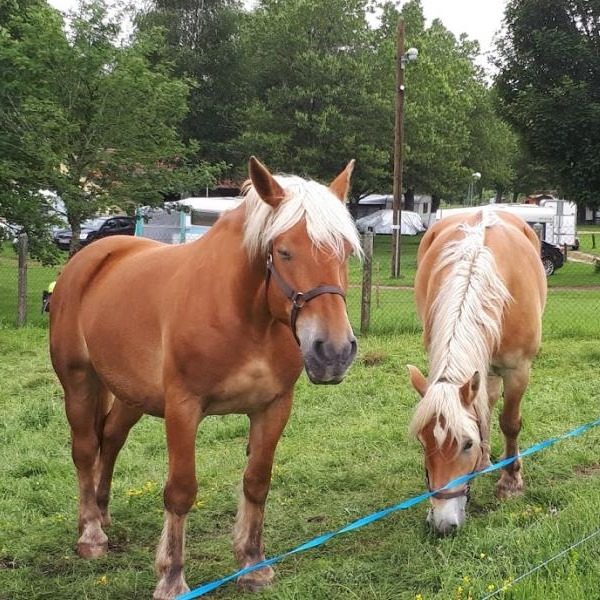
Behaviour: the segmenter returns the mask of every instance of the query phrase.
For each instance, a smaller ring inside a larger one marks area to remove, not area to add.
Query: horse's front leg
[[[195,469],[195,441],[198,425],[201,419],[200,402],[195,398],[183,399],[178,398],[166,405],[165,417],[168,457],[169,462],[168,477],[164,492],[165,521],[155,560],[155,570],[159,580],[153,595],[154,600],[173,600],[176,596],[189,590],[184,578],[184,561],[185,527],[187,515],[192,506],[196,496],[197,484]]]
[[[525,362],[515,369],[507,370],[504,376],[504,404],[500,419],[500,426],[505,438],[505,458],[517,455],[519,451],[518,442],[518,437],[521,427],[521,418],[520,403],[528,385],[530,366],[529,362]],[[522,475],[522,460],[518,459],[503,469],[496,487],[496,493],[499,498],[505,498],[521,494],[524,486]]]
[[[264,518],[264,508],[270,484],[273,459],[276,447],[289,416],[292,402],[292,391],[276,399],[266,410],[250,415],[250,431],[248,449],[248,462],[243,479],[243,487],[234,529],[233,542],[234,552],[239,565],[243,568],[261,561],[265,558],[262,535]],[[274,575],[272,567],[265,567],[240,577],[237,582],[240,587],[249,591],[256,591],[271,583]]]
[[[476,468],[479,470],[486,468],[491,464],[490,457],[490,441],[491,419],[495,405],[500,395],[501,390],[502,378],[496,375],[488,375],[487,379],[488,413],[484,422],[480,422],[480,430],[482,446],[480,460]]]

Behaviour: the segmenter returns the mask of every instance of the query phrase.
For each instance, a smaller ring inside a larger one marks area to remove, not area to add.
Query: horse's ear
[[[426,378],[423,375],[418,368],[412,365],[407,365],[409,376],[411,383],[422,398],[426,393],[428,385]]]
[[[255,157],[251,155],[248,166],[250,179],[256,191],[262,200],[275,209],[284,197],[285,193],[283,189],[277,182],[266,167]]]
[[[343,170],[330,184],[329,188],[344,204],[347,200],[347,198],[350,187],[350,180],[356,160],[352,159]]]
[[[470,406],[476,397],[479,390],[480,384],[480,375],[478,371],[474,373],[471,379],[461,386],[460,391],[460,397],[463,404],[466,407]]]

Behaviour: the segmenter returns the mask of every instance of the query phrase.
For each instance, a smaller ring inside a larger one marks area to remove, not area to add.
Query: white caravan
[[[544,241],[561,247],[565,244],[573,249],[578,249],[579,241],[576,236],[576,228],[577,208],[575,203],[564,200],[552,199],[541,200],[540,206],[531,204],[493,204],[478,206],[443,209],[439,209],[436,214],[436,220],[450,215],[464,213],[472,213],[482,209],[504,210],[519,216],[532,226],[539,225],[542,232],[541,236]]]

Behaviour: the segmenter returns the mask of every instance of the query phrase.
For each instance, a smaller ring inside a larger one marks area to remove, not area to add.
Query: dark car
[[[80,239],[81,246],[85,246],[94,241],[101,238],[114,235],[134,235],[136,221],[135,217],[123,216],[111,216],[107,217],[99,217],[85,221],[81,226]],[[69,250],[73,232],[69,229],[62,229],[54,233],[54,240],[60,249],[65,250]]]
[[[553,274],[555,270],[561,268],[564,264],[564,255],[559,247],[542,240],[541,245],[541,259],[546,275],[549,276]]]

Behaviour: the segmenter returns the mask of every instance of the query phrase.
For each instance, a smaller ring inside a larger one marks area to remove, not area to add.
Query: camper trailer
[[[436,214],[436,221],[448,215],[463,213],[472,213],[484,208],[492,208],[496,210],[504,210],[519,216],[534,228],[541,227],[541,239],[551,244],[562,247],[566,245],[572,249],[578,249],[579,241],[576,236],[576,225],[577,209],[574,203],[563,200],[549,199],[540,201],[540,205],[522,204],[491,204],[482,206],[439,209]]]

